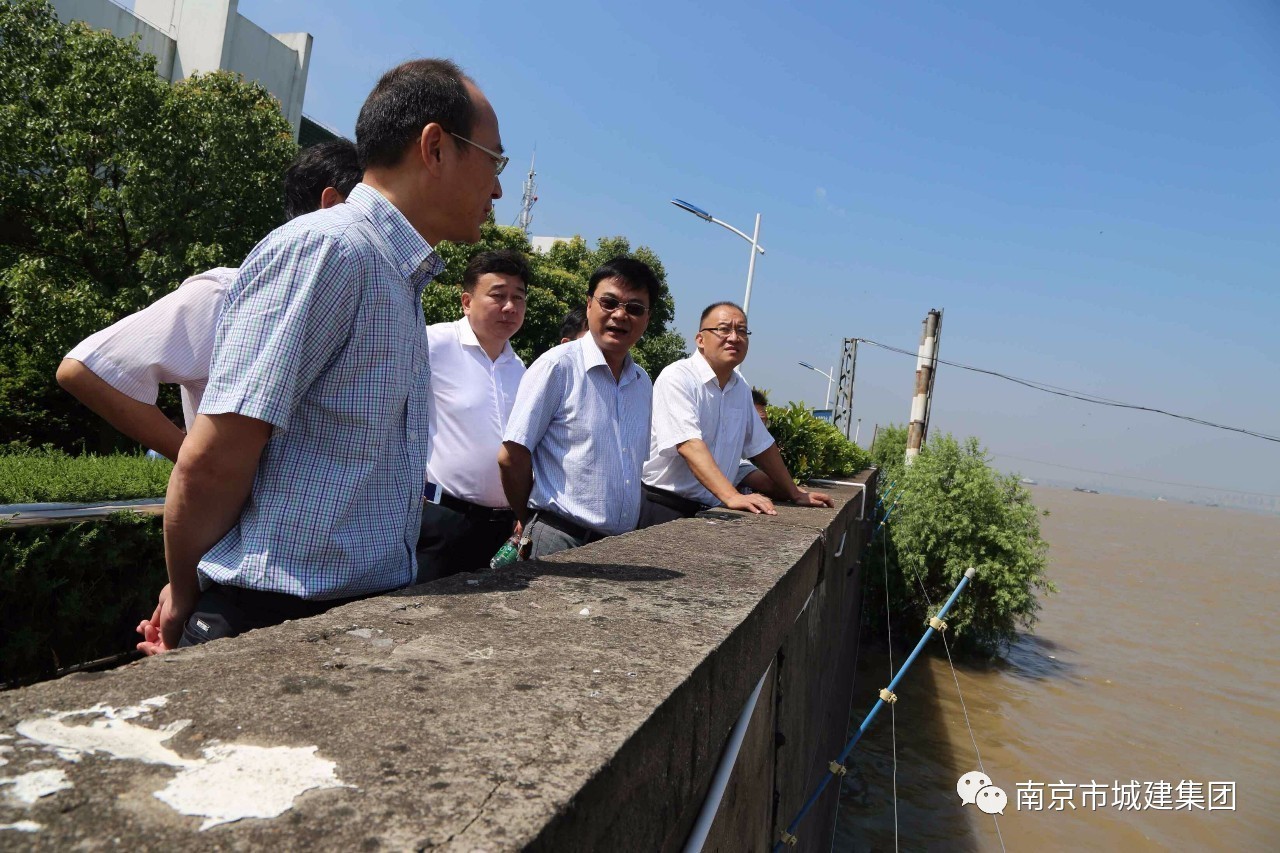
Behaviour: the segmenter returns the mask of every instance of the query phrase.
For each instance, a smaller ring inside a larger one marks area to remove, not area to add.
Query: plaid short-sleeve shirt
[[[392,204],[373,188],[360,183],[343,204],[290,221],[263,240],[246,259],[223,306],[201,414],[235,413],[265,421],[275,427],[260,460],[250,496],[237,522],[198,564],[202,584],[218,583],[321,600],[394,589],[413,582],[429,430],[429,362],[420,294],[428,281],[444,269],[443,261]]]

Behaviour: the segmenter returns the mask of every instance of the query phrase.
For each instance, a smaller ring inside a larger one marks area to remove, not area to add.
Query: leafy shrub
[[[815,417],[811,411],[801,404],[792,402],[786,408],[769,406],[769,431],[774,438],[784,461],[793,477],[800,482],[816,477],[833,476],[849,476],[871,465],[869,454],[845,437],[834,424]]]
[[[91,502],[164,496],[172,464],[167,460],[150,459],[142,455],[72,456],[52,448],[28,449],[12,445],[0,454],[0,504],[52,502]]]
[[[887,504],[896,504],[881,534],[883,541],[873,542],[867,564],[869,591],[866,600],[876,611],[869,624],[884,625],[886,567],[891,612],[903,635],[918,637],[924,621],[944,602],[970,566],[977,568],[977,576],[946,618],[953,638],[970,651],[998,655],[1016,636],[1019,629],[1031,629],[1040,606],[1036,593],[1057,591],[1045,575],[1048,545],[1040,536],[1039,513],[1018,478],[995,471],[976,437],[959,442],[950,434],[932,437],[910,467],[902,465],[906,431],[898,426],[880,432],[872,455],[883,463],[882,482],[897,481]]]
[[[166,581],[161,519],[120,512],[106,520],[51,527],[0,527],[0,684],[25,681],[54,674],[57,669],[129,650],[136,643],[135,625],[155,608],[156,595]]]

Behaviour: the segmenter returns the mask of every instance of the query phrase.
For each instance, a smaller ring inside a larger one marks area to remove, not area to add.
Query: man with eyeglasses
[[[748,458],[773,483],[777,493],[802,506],[834,506],[833,500],[823,493],[806,491],[795,485],[773,440],[754,408],[751,387],[737,371],[747,354],[750,332],[743,310],[732,302],[719,302],[705,309],[700,319],[696,353],[665,368],[654,386],[653,425],[649,454],[643,470],[645,505],[642,527],[690,516],[715,505],[756,514],[776,514],[772,500],[762,493],[741,494],[734,483],[742,458]]]
[[[164,521],[168,581],[139,648],[154,654],[324,612],[337,604],[409,585],[414,581],[428,446],[431,374],[421,299],[424,288],[446,265],[434,247],[442,240],[474,244],[501,188],[497,175],[503,164],[497,115],[480,89],[449,60],[423,59],[403,63],[382,76],[360,110],[355,127],[362,178],[342,205],[297,218],[266,237],[247,257],[226,297],[218,328],[207,389],[169,480]]]
[[[529,557],[543,556],[637,528],[641,509],[641,470],[649,436],[652,384],[647,374],[628,354],[647,328],[651,307],[660,299],[660,285],[654,272],[643,262],[621,256],[602,265],[591,276],[588,289],[587,335],[549,350],[530,366],[521,384],[498,457],[505,494],[531,546]]]

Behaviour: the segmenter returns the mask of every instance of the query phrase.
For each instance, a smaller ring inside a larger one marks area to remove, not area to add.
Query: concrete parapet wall
[[[138,845],[144,847],[506,850],[679,850],[695,822],[730,730],[761,675],[770,670],[706,849],[767,850],[844,742],[857,632],[859,557],[869,525],[862,517],[874,500],[874,474],[862,474],[867,489],[835,487],[836,510],[781,507],[776,518],[717,512],[618,537],[495,574],[463,575],[335,609],[323,615],[94,674],[81,674],[0,695],[0,848]],[[829,849],[838,786],[833,785],[800,830],[801,849]]]

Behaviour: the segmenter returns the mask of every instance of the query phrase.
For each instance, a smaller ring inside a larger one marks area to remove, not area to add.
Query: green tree
[[[911,467],[902,464],[906,433],[903,427],[892,427],[879,433],[873,455],[882,466],[882,489],[895,482],[888,504],[893,507],[890,519],[870,549],[867,603],[872,609],[871,626],[884,625],[885,576],[896,635],[916,639],[925,619],[934,613],[971,566],[977,569],[976,578],[948,615],[949,633],[964,647],[987,655],[1000,653],[1024,629],[1033,628],[1040,605],[1036,594],[1057,591],[1045,575],[1048,545],[1040,536],[1039,512],[1017,477],[996,472],[976,437],[960,442],[949,434],[931,437]]]
[[[235,265],[282,219],[282,172],[297,152],[291,130],[276,101],[262,87],[225,72],[199,75],[172,86],[155,75],[155,57],[138,52],[135,43],[79,24],[60,24],[48,2],[13,0],[0,5],[0,330],[0,435],[70,445],[82,428],[83,410],[56,388],[52,374],[60,357],[82,337],[156,300],[194,272],[218,265]]]
[[[545,254],[535,252],[520,228],[496,225],[491,221],[482,227],[482,241],[475,245],[440,244],[437,249],[446,262],[446,271],[427,287],[423,295],[424,313],[429,324],[461,318],[460,287],[464,270],[470,258],[481,250],[514,249],[525,253],[529,258],[531,279],[524,327],[512,341],[513,348],[528,363],[559,342],[559,329],[564,315],[573,308],[585,305],[589,278],[596,268],[615,256],[631,256],[643,261],[653,268],[662,286],[662,297],[654,307],[647,331],[633,351],[634,358],[654,377],[670,363],[687,355],[684,338],[668,328],[674,314],[674,301],[667,286],[665,269],[656,254],[646,246],[632,250],[628,239],[619,236],[600,238],[593,250],[580,235],[557,243]]]

